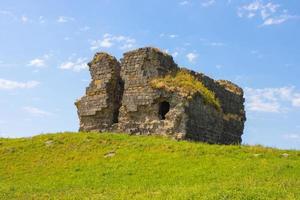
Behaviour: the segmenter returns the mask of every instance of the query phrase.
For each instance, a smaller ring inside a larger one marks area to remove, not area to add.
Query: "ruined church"
[[[80,131],[114,132],[121,133],[151,135],[165,135],[173,138],[190,140],[218,144],[237,144],[241,143],[241,137],[244,128],[245,116],[243,90],[239,87],[229,81],[223,80],[215,80],[201,73],[199,73],[180,67],[174,62],[172,57],[156,48],[146,47],[124,53],[123,58],[119,61],[114,57],[106,53],[96,53],[92,61],[88,64],[92,79],[89,85],[86,89],[86,94],[75,102],[80,122]]]

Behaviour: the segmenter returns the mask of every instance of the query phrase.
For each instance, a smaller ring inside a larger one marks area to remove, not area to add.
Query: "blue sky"
[[[279,148],[300,149],[300,38],[300,1],[296,0],[283,1],[275,0],[155,0],[148,1],[140,0],[100,0],[78,1],[65,0],[57,1],[45,0],[41,1],[25,0],[27,1],[1,0],[0,6],[0,137],[16,137],[31,136],[35,134],[62,131],[77,131],[78,121],[74,101],[83,95],[90,78],[86,64],[97,51],[106,51],[120,58],[123,52],[139,47],[148,46],[155,46],[173,55],[178,64],[206,74],[216,79],[228,79],[242,86],[245,90],[247,119],[243,140],[244,144],[260,144]]]

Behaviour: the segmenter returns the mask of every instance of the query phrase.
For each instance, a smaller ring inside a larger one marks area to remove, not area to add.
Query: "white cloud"
[[[163,37],[168,37],[172,39],[179,37],[177,34],[168,34],[162,33],[158,36]]]
[[[100,44],[99,42],[100,47],[109,48],[114,44],[112,43],[110,38],[104,38],[101,42],[100,40]]]
[[[172,55],[174,58],[178,56],[179,53],[176,51],[172,53]]]
[[[295,94],[293,99],[292,100],[292,105],[296,107],[300,107],[300,92],[299,94]]]
[[[82,70],[88,69],[87,60],[87,58],[78,58],[77,60],[73,61],[70,60],[61,64],[59,67],[60,69],[67,70],[71,70],[76,72],[80,72]]]
[[[208,7],[211,6],[217,2],[214,0],[205,0],[200,4],[204,7]]]
[[[124,50],[133,49],[134,45],[133,43],[126,43],[121,46],[120,47],[121,50]]]
[[[95,40],[91,42],[91,47],[89,48],[93,51],[102,48],[110,48],[114,46],[118,46],[119,49],[124,50],[133,49],[136,45],[136,40],[130,37],[121,35],[117,35],[117,36],[111,34],[105,33],[107,34],[104,34],[102,39],[98,40]]]
[[[238,16],[242,18],[253,18],[256,16],[260,17],[262,21],[262,26],[276,25],[281,24],[285,22],[290,19],[297,18],[299,17],[292,15],[288,14],[288,11],[286,10],[281,9],[281,5],[274,3],[273,4],[270,0],[268,3],[264,3],[264,1],[262,0],[253,0],[251,3],[243,5],[238,8]]]
[[[14,20],[18,19],[17,18],[16,15],[12,12],[7,10],[0,10],[0,14],[8,17]]]
[[[185,1],[187,0],[179,2],[179,5],[184,6],[184,5],[188,5],[189,3],[189,1]]]
[[[285,14],[283,15],[277,16],[272,18],[268,18],[263,22],[263,26],[274,25],[280,24],[285,22],[290,19],[296,18],[298,17],[294,16]]]
[[[39,22],[40,24],[44,24],[46,21],[44,17],[45,16],[39,16]]]
[[[63,38],[65,39],[63,40],[67,41],[71,40],[71,38],[67,36]]]
[[[15,21],[16,21],[20,22],[24,24],[26,23],[31,22],[33,21],[29,19],[28,16],[24,15],[18,15],[10,11],[6,10],[0,10],[0,15],[3,15]]]
[[[189,62],[194,62],[198,56],[197,54],[193,53],[189,53],[186,55],[186,59],[187,58]]]
[[[35,107],[30,106],[26,106],[22,108],[23,110],[30,114],[37,116],[49,116],[53,115],[52,113],[45,111]]]
[[[90,49],[92,50],[96,50],[100,48],[109,48],[113,46],[114,45],[112,40],[113,40],[112,36],[109,34],[105,34],[104,33],[103,38],[102,40],[95,40],[91,42],[91,45]]]
[[[200,38],[198,39],[203,45],[207,46],[216,47],[222,47],[226,45],[225,43],[221,42],[214,41],[206,38]]]
[[[28,65],[30,66],[39,67],[44,67],[45,65],[45,60],[37,58],[32,60],[31,60]]]
[[[221,42],[212,42],[208,45],[215,47],[218,47],[225,46],[225,44]]]
[[[58,23],[66,23],[72,21],[76,20],[75,19],[71,17],[63,16],[59,16],[57,20]]]
[[[3,15],[12,15],[14,14],[10,11],[4,10],[0,10],[0,14]]]
[[[28,66],[32,66],[38,68],[42,68],[47,66],[46,63],[46,62],[51,56],[51,54],[45,54],[40,58],[35,58],[30,61],[29,60]]]
[[[174,34],[169,35],[170,38],[175,38],[179,36],[175,34]]]
[[[162,49],[162,51],[168,54],[169,54],[169,49]]]
[[[24,15],[20,17],[22,18],[21,19],[22,23],[27,23],[29,19],[28,18],[28,17]]]
[[[6,90],[23,89],[28,89],[36,87],[38,84],[39,86],[39,82],[35,81],[21,82],[13,81],[4,79],[0,79],[0,90]]]
[[[279,88],[268,88],[260,89],[246,88],[245,93],[247,110],[251,111],[264,112],[270,112],[277,113],[286,111],[288,107],[300,107],[300,93],[296,92],[294,87],[283,87]]]

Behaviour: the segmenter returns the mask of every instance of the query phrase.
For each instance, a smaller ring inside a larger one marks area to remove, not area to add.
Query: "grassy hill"
[[[71,133],[41,135],[31,138],[17,139],[0,139],[0,199],[135,199],[213,199],[222,200],[243,199],[247,200],[258,199],[300,199],[300,151],[292,151],[280,150],[255,146],[234,146],[212,145],[183,141],[179,142],[165,138],[150,136],[130,136],[123,134]]]

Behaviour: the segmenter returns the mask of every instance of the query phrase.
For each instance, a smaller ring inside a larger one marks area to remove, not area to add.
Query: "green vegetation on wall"
[[[191,98],[194,94],[199,93],[203,97],[204,103],[210,104],[211,105],[219,111],[221,110],[220,102],[218,98],[217,99],[214,93],[214,92],[205,87],[203,83],[198,80],[192,75],[186,71],[184,70],[180,70],[174,75],[166,75],[165,77],[153,79],[150,83],[153,88],[159,89],[163,89],[167,91],[174,92],[178,92],[179,94],[188,98]]]

